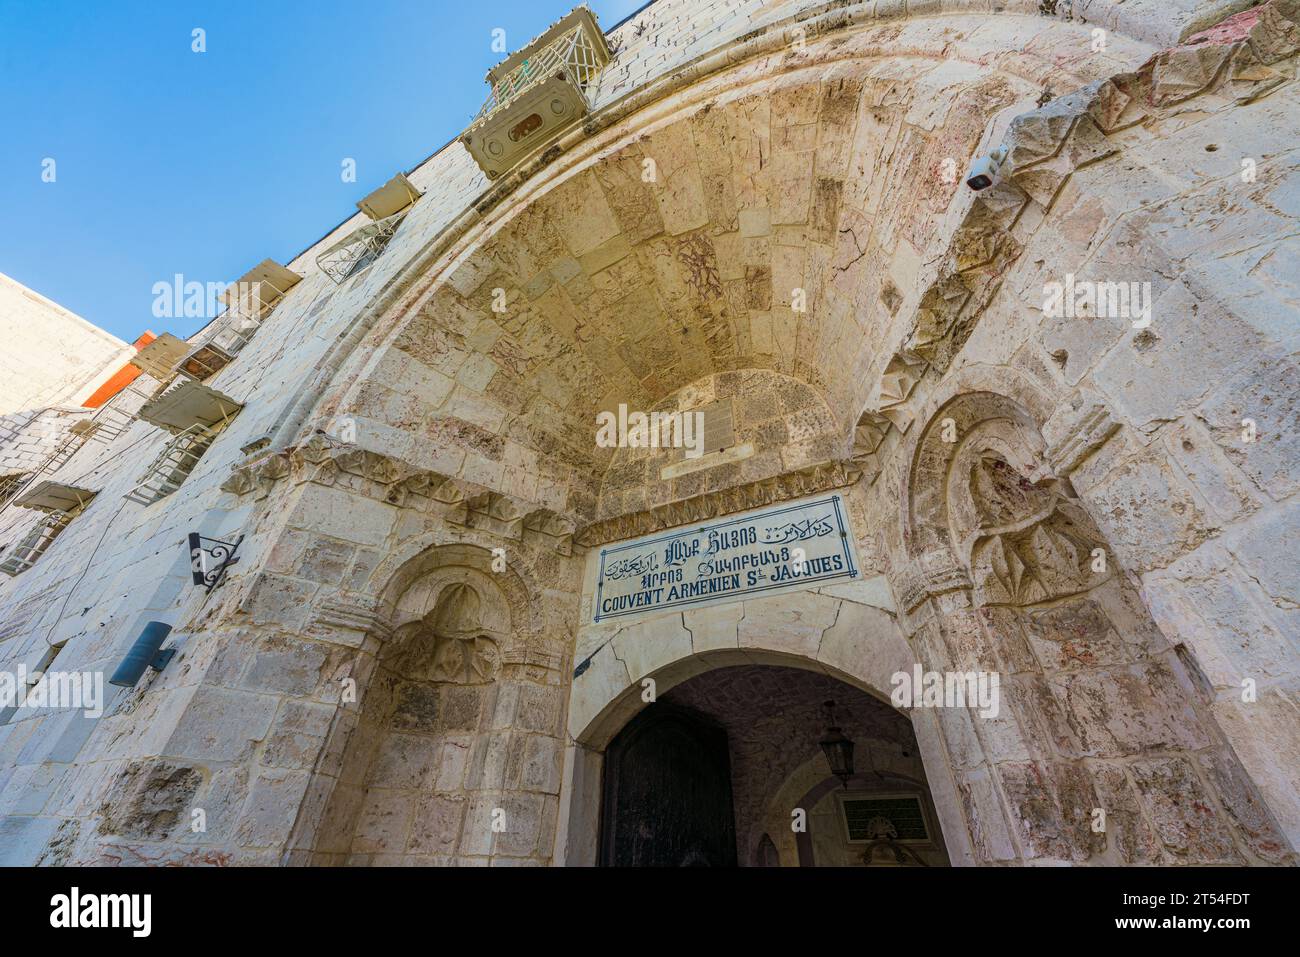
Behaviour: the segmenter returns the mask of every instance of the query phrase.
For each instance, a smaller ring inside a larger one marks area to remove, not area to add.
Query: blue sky
[[[147,328],[186,336],[204,323],[202,319],[157,319],[151,312],[154,284],[181,272],[188,281],[232,281],[264,257],[286,262],[352,213],[355,202],[399,171],[413,167],[464,129],[486,96],[485,71],[505,56],[492,50],[492,30],[503,28],[508,49],[515,50],[569,10],[575,0],[496,0],[492,3],[439,0],[208,0],[0,0],[0,271],[130,342]],[[606,30],[643,5],[644,0],[588,0]],[[356,183],[341,181],[341,162],[356,159]],[[191,51],[195,27],[206,32],[206,53]],[[54,182],[43,182],[46,158],[54,159]]]

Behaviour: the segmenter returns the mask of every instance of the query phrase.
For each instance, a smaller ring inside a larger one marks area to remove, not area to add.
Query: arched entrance
[[[949,859],[938,828],[915,736],[906,716],[843,680],[810,670],[770,664],[722,665],[686,680],[643,709],[623,727],[606,749],[602,788],[600,864],[607,866],[852,866],[907,863],[922,866],[945,866]],[[832,722],[853,746],[851,765],[837,778],[821,746]]]
[[[727,731],[737,834],[737,861],[740,866],[789,866],[818,861],[818,837],[843,830],[843,786],[832,776],[819,744],[827,729],[824,701],[836,701],[836,719],[855,743],[855,773],[847,790],[857,796],[918,798],[932,847],[926,864],[974,863],[960,795],[955,788],[933,710],[898,711],[888,703],[893,674],[911,669],[916,659],[897,626],[883,578],[870,578],[832,589],[750,599],[646,619],[607,634],[590,626],[579,636],[579,645],[600,644],[581,664],[570,694],[566,751],[555,850],[555,864],[589,866],[602,862],[601,833],[607,762],[621,734],[641,715],[663,705],[687,709]],[[821,847],[821,862],[854,864],[852,846]],[[801,849],[791,818],[796,807],[805,810],[807,847]],[[770,776],[749,779],[746,766],[771,765]]]

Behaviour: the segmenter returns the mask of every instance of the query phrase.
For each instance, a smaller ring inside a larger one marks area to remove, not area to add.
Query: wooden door
[[[601,844],[603,866],[675,867],[680,866],[736,866],[736,853],[727,732],[699,714],[661,702],[649,705],[620,732],[606,752]]]

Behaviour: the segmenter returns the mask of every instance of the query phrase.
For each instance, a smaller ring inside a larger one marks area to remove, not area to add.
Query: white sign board
[[[790,503],[610,546],[600,552],[593,602],[593,619],[597,623],[636,614],[725,603],[745,597],[806,588],[816,584],[857,579],[860,573],[844,503],[837,493],[805,501]]]

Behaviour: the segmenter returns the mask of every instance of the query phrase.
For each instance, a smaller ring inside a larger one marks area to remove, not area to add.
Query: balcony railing
[[[259,264],[230,286],[221,296],[228,308],[213,320],[210,329],[176,366],[176,371],[200,380],[207,378],[226,365],[244,348],[291,288],[301,280],[301,276],[269,259]]]
[[[532,89],[552,78],[566,79],[574,84],[585,96],[588,87],[608,60],[608,54],[598,49],[587,29],[580,24],[558,36],[514,67],[492,85],[489,96],[469,129],[473,130]]]
[[[21,472],[0,476],[0,507],[4,506],[22,490],[30,479],[30,474]]]
[[[401,212],[364,225],[319,255],[316,261],[321,270],[336,284],[340,284],[354,274],[365,268],[378,258],[391,240],[408,211],[409,207]]]
[[[175,435],[141,477],[136,486],[123,497],[129,500],[146,506],[173,493],[183,484],[217,435],[221,430],[221,426],[213,427],[196,424]]]
[[[14,577],[32,567],[74,517],[77,511],[50,511],[38,523],[10,552],[0,564],[0,572]]]

